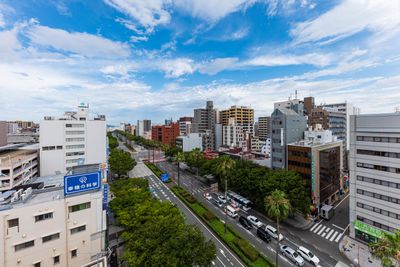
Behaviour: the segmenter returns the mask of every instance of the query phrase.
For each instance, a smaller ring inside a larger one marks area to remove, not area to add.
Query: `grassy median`
[[[241,237],[232,227],[228,225],[226,234],[224,231],[225,227],[224,223],[220,220],[210,211],[200,203],[195,200],[191,194],[181,187],[173,186],[171,189],[180,199],[208,225],[231,250],[235,252],[246,265],[250,267],[262,267],[274,266],[264,257],[246,240]]]

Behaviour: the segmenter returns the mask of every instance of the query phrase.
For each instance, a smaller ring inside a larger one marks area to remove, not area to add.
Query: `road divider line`
[[[334,224],[331,225],[341,230],[342,231],[346,230]]]
[[[226,266],[217,255],[217,258],[221,263],[224,267],[226,267]]]

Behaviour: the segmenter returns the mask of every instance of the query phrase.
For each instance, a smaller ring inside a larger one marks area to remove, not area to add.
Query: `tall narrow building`
[[[367,243],[378,239],[382,236],[383,232],[393,232],[400,227],[400,113],[387,114],[360,115],[350,116],[350,153],[349,157],[350,177],[350,236]]]
[[[206,108],[200,108],[194,110],[194,115],[192,129],[192,133],[199,133],[202,135],[203,143],[203,150],[209,149],[213,149],[212,150],[216,149],[215,144],[215,126],[217,118],[217,113],[216,109],[214,109],[213,105],[213,101],[207,101]]]
[[[270,136],[271,128],[271,117],[269,117],[265,116],[267,117],[259,117],[258,120],[258,135],[259,139],[263,141],[267,140]]]

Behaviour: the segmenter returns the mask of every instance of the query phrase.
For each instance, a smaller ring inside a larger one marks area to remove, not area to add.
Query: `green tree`
[[[119,149],[113,149],[110,154],[109,158],[110,170],[114,173],[118,175],[118,179],[121,175],[126,175],[128,171],[132,170],[136,164],[136,161],[131,157],[130,153],[123,151]]]
[[[201,150],[197,148],[195,149],[194,149],[185,156],[186,162],[188,165],[188,166],[192,168],[192,167],[196,168],[196,174],[198,177],[200,167],[204,164],[205,160],[205,158]]]
[[[289,200],[286,198],[286,194],[283,192],[278,190],[274,190],[271,195],[265,197],[265,209],[269,217],[275,219],[277,224],[277,231],[278,239],[277,237],[276,258],[276,266],[278,267],[278,260],[279,246],[280,224],[279,224],[281,220],[287,218],[289,214],[291,208]]]
[[[227,210],[226,212],[227,204],[227,187],[229,174],[230,174],[235,165],[235,161],[229,157],[227,156],[223,156],[225,157],[221,157],[220,163],[217,169],[217,173],[224,179],[225,191],[225,198],[226,202],[225,207],[225,227],[224,231],[226,234],[227,224]]]
[[[184,161],[185,159],[185,157],[183,153],[182,152],[178,152],[175,157],[175,161],[177,162],[177,166],[178,180],[178,185],[180,188],[180,163]]]
[[[377,241],[369,244],[370,249],[371,248],[373,256],[379,259],[384,267],[399,266],[400,264],[400,230],[397,230],[394,234],[384,233],[383,237]]]
[[[118,143],[117,138],[114,137],[111,132],[108,132],[107,134],[109,145],[109,146],[111,150],[117,147],[118,147]]]

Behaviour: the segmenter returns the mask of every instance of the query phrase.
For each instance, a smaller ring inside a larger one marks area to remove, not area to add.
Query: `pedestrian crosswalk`
[[[328,226],[324,225],[320,222],[315,224],[310,228],[310,230],[309,231],[320,236],[320,237],[325,239],[329,241],[330,242],[334,242],[338,243],[342,237],[343,236],[343,232],[340,232],[336,230],[331,228]]]

